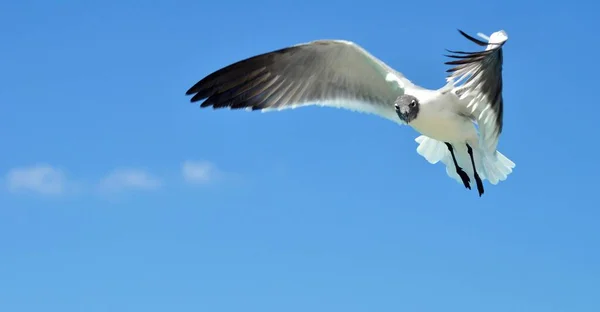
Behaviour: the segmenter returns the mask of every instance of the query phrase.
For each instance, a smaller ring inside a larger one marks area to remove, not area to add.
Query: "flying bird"
[[[470,52],[447,50],[451,59],[444,64],[452,66],[447,70],[446,83],[438,89],[426,89],[414,83],[354,42],[343,40],[319,40],[295,45],[247,58],[222,68],[208,75],[189,88],[185,95],[192,95],[190,102],[202,101],[199,107],[206,107],[270,111],[314,105],[333,107],[374,114],[402,125],[409,125],[422,135],[416,137],[417,152],[431,164],[442,162],[448,175],[469,189],[474,179],[480,197],[484,192],[483,179],[494,185],[505,180],[515,167],[514,163],[497,150],[498,141],[503,129],[503,107],[502,84],[503,47],[508,38],[505,30],[498,31],[489,36],[478,34],[485,42],[458,30],[466,38],[478,45],[487,47],[483,51]]]

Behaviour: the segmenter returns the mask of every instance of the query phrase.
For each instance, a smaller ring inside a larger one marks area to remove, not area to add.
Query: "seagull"
[[[472,52],[446,50],[452,60],[444,63],[452,66],[447,70],[446,83],[438,89],[428,89],[417,85],[354,42],[345,40],[319,40],[298,44],[247,58],[217,70],[206,76],[191,87],[186,93],[192,103],[202,101],[200,107],[272,111],[315,105],[345,109],[379,116],[401,125],[408,125],[421,134],[415,140],[418,144],[417,153],[433,164],[441,162],[445,165],[447,175],[470,190],[474,179],[480,198],[484,192],[483,179],[494,185],[505,180],[515,167],[514,163],[497,150],[498,141],[503,129],[503,107],[502,84],[503,47],[508,38],[506,31],[500,30],[489,36],[477,33],[486,42],[473,37],[459,29],[460,34],[479,46],[486,46],[485,50]]]

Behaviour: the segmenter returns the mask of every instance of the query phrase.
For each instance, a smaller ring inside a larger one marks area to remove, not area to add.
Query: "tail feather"
[[[416,142],[420,144],[417,149],[417,152],[425,158],[429,163],[434,164],[444,159],[448,150],[445,144],[439,141],[433,140],[428,137],[422,135],[416,138]]]
[[[477,146],[473,147],[474,161],[479,175],[482,180],[488,180],[491,184],[495,185],[505,180],[515,167],[515,163],[502,154],[498,151],[494,154],[486,153]],[[444,142],[442,142],[422,135],[414,139],[419,145],[417,149],[417,153],[424,157],[429,163],[434,164],[440,161],[446,166],[446,172],[448,176],[454,179],[462,185],[462,182],[456,170],[452,157]],[[474,183],[474,174],[469,154],[465,145],[463,146],[454,146],[454,151],[458,165],[467,173]]]
[[[498,182],[506,180],[508,176],[512,171],[516,164],[498,151],[496,151],[495,155],[484,155],[483,160],[483,166],[486,173],[486,177],[491,184],[496,185]]]

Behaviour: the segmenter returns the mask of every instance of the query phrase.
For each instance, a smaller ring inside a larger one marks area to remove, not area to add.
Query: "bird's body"
[[[505,179],[515,166],[513,162],[496,150],[503,122],[502,77],[502,46],[507,38],[503,31],[494,33],[486,43],[460,32],[478,45],[488,45],[484,52],[458,52],[450,56],[459,60],[446,63],[454,66],[445,86],[435,90],[426,89],[415,84],[353,42],[342,40],[320,40],[297,45],[248,58],[218,70],[207,76],[190,88],[186,94],[193,95],[191,102],[203,100],[201,107],[261,110],[268,111],[293,108],[310,105],[327,106],[374,114],[403,125],[409,125],[421,134],[416,140],[419,145],[416,151],[431,163],[443,162],[446,166],[447,174],[469,188],[472,180],[476,181],[479,194],[483,194],[482,180],[486,179],[493,185]],[[468,79],[463,85],[457,85],[462,79]]]
[[[477,134],[472,120],[464,113],[462,113],[462,107],[456,95],[450,92],[433,91],[425,100],[421,96],[419,113],[417,117],[408,124],[422,134],[431,138],[444,142],[456,143],[477,142]]]

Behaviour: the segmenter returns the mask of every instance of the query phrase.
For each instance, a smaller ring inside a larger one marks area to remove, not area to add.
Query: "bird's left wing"
[[[404,93],[406,88],[418,88],[400,73],[395,71],[355,43],[341,40],[320,40],[284,48],[251,57],[222,68],[208,75],[199,81],[187,91],[185,95],[192,95],[191,102],[203,101],[200,107],[264,110],[277,110],[309,105],[317,105],[334,107],[375,114],[402,123],[395,113],[394,104],[396,98]]]
[[[459,31],[462,35],[481,46],[487,46],[486,50],[478,52],[448,51],[455,54],[447,56],[458,59],[444,63],[454,66],[446,71],[450,73],[447,80],[455,85],[453,91],[465,103],[467,112],[477,123],[480,134],[480,144],[491,153],[495,152],[503,126],[503,98],[502,94],[503,82],[502,76],[503,56],[502,47],[508,38],[506,33],[502,30],[494,33],[488,38],[481,36],[488,39],[487,43],[472,37],[460,30]]]

